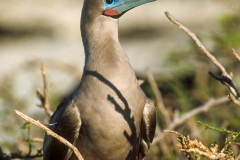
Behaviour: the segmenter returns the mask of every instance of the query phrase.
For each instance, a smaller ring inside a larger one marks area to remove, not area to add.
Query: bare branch
[[[62,143],[69,147],[69,148],[73,150],[74,154],[77,156],[78,160],[83,160],[83,158],[76,147],[72,145],[72,144],[62,137],[58,135],[42,124],[40,122],[33,119],[24,114],[19,111],[15,110],[15,113],[22,118],[27,121],[33,124],[38,127],[44,131],[49,135],[55,138],[61,142]]]
[[[240,54],[238,53],[237,52],[235,49],[232,49],[233,54],[238,61],[240,61]]]
[[[240,96],[239,92],[234,85],[232,81],[232,74],[228,74],[225,69],[222,65],[204,46],[201,42],[196,36],[193,32],[192,32],[180,22],[173,17],[169,12],[165,12],[165,14],[170,21],[176,25],[191,37],[198,46],[203,52],[212,62],[221,72],[221,77],[219,77],[210,72],[209,74],[214,78],[217,80],[221,81],[220,82],[228,87],[230,91],[229,99],[234,103],[239,106],[240,102],[237,102],[240,100]],[[233,48],[233,54],[236,56],[237,60],[239,56]],[[236,97],[233,97],[234,96]]]
[[[45,99],[44,104],[44,109],[45,107],[47,111],[45,112],[48,112],[50,108],[50,105],[48,97],[48,92],[47,83],[45,71],[44,64],[41,65],[42,77],[43,77],[43,81],[44,89],[43,87],[44,91],[43,89]]]
[[[37,89],[37,96],[41,102],[41,104],[37,106],[44,108],[45,112],[48,117],[52,117],[51,116],[53,113],[50,108],[50,102],[49,104],[48,94],[47,81],[45,71],[44,64],[41,65],[41,69],[43,80],[43,94],[40,89]]]
[[[163,127],[169,126],[171,122],[171,118],[169,112],[164,104],[164,103],[161,92],[160,91],[158,88],[157,84],[153,76],[152,72],[148,69],[147,70],[146,68],[145,73],[150,84],[150,86],[155,96],[157,104],[157,109],[159,114],[160,112],[163,116],[163,120],[164,119],[166,125]],[[168,147],[165,141],[160,141],[161,145],[160,146],[163,152],[163,153],[167,154],[166,149],[164,149]],[[175,148],[177,148],[177,142],[175,138],[173,137],[171,137],[172,142]],[[159,124],[158,127],[160,127]],[[162,132],[159,133],[162,134]]]
[[[232,102],[238,106],[240,106],[240,102],[238,98],[235,97],[237,96],[234,96],[231,92],[229,95],[229,98],[231,101]]]
[[[194,116],[203,112],[206,112],[214,106],[228,102],[229,100],[227,96],[222,97],[217,99],[212,99],[208,100],[205,104],[202,105],[197,107],[191,111],[185,114],[179,118],[173,121],[165,130],[174,130],[174,129],[182,124]],[[161,134],[154,138],[153,144],[154,144],[162,139],[166,134]]]
[[[169,12],[165,12],[165,14],[170,21],[172,22],[180,28],[191,37],[194,41],[204,53],[214,64],[217,68],[219,68],[222,73],[222,76],[224,76],[228,75],[225,69],[221,64],[204,46],[201,42],[196,36],[196,35],[192,32],[186,27],[172,16]]]
[[[162,114],[164,118],[162,118],[166,121],[166,125],[169,125],[171,121],[171,119],[168,111],[165,106],[163,102],[163,99],[161,93],[158,88],[157,84],[150,70],[148,69],[146,69],[145,73],[150,84],[152,90],[154,94],[156,99],[158,112]]]
[[[31,138],[30,141],[33,142],[39,143],[43,143],[43,139],[42,138],[34,137],[36,138]],[[28,141],[30,140],[27,139],[19,138],[19,140],[27,142]]]

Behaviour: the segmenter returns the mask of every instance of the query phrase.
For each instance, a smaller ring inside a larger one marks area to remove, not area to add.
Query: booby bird
[[[154,136],[156,124],[156,111],[152,102],[145,95],[139,85],[136,76],[120,43],[118,37],[118,19],[127,11],[137,6],[155,0],[84,0],[81,19],[81,31],[85,54],[85,63],[82,78],[77,88],[66,98],[59,104],[55,112],[51,117],[49,127],[53,131],[63,137],[76,146],[85,160],[130,160],[143,159],[146,155]],[[57,140],[51,137],[46,134],[44,138],[43,151],[44,155],[43,160],[56,160],[77,159],[69,148]]]

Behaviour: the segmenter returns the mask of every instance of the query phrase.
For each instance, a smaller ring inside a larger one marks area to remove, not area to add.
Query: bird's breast
[[[112,152],[117,151],[116,156],[120,153],[125,154],[134,148],[138,145],[138,141],[143,110],[145,103],[145,96],[137,83],[135,79],[123,76],[115,75],[106,76],[104,73],[100,73],[96,71],[85,71],[80,89],[77,105],[79,107],[82,123],[78,144],[80,148],[86,148],[81,150],[90,156],[91,151],[85,147],[94,144],[90,149],[94,146],[94,153],[103,156],[107,155]]]

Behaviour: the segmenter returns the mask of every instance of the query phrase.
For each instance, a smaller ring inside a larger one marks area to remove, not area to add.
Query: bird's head
[[[131,9],[140,5],[150,2],[155,1],[156,0],[84,0],[83,14],[87,15],[92,18],[97,16],[102,15],[115,18],[118,18],[126,12]]]
[[[89,44],[84,44],[86,43],[90,41],[87,39],[94,38],[99,39],[101,32],[101,35],[116,35],[119,33],[117,32],[118,26],[118,18],[122,16],[124,13],[133,8],[146,3],[151,2],[156,0],[84,0],[81,19],[81,30],[82,38],[83,36],[84,45],[88,46]]]

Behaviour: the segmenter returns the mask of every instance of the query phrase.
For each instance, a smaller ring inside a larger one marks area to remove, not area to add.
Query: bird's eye
[[[107,4],[111,4],[115,1],[113,0],[106,0],[105,1]]]

